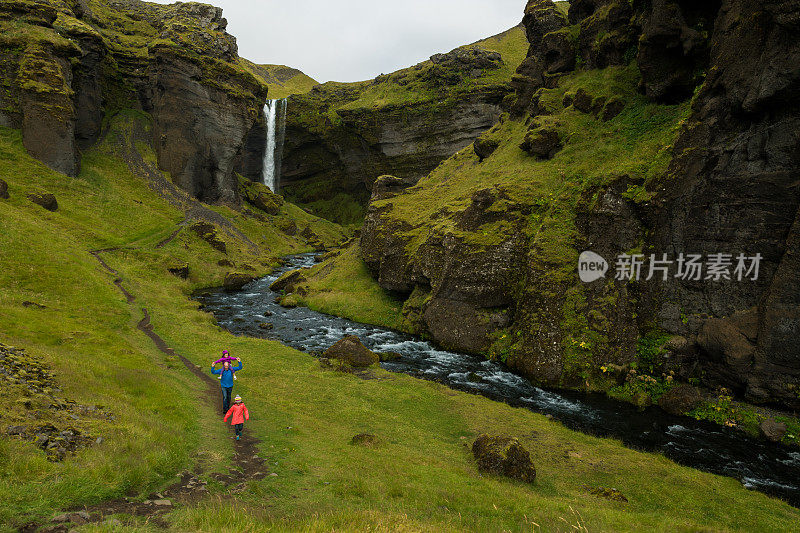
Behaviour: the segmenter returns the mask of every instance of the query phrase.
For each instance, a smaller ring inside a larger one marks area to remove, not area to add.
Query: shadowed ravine
[[[309,267],[314,264],[314,254],[302,254],[292,257],[271,275],[252,282],[238,292],[210,291],[196,296],[206,310],[214,314],[219,324],[235,334],[274,339],[306,352],[322,351],[346,334],[357,335],[369,349],[380,352],[392,351],[402,354],[402,360],[380,363],[385,369],[443,383],[455,389],[471,392],[551,416],[570,428],[594,435],[618,438],[628,447],[661,453],[680,464],[739,479],[745,486],[783,499],[796,507],[800,506],[800,450],[791,450],[776,444],[755,440],[737,431],[684,417],[672,416],[654,407],[639,412],[631,405],[611,400],[599,394],[586,394],[570,391],[548,391],[535,386],[496,363],[476,357],[436,349],[429,343],[413,336],[316,312],[306,308],[283,308],[275,302],[276,293],[268,288],[281,274],[293,269]],[[264,322],[272,323],[272,329],[266,330],[258,326]]]

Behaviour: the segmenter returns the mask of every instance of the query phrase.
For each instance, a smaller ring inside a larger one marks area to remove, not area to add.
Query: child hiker
[[[239,441],[242,432],[244,421],[249,419],[249,413],[247,408],[242,402],[241,397],[237,395],[234,400],[234,404],[230,408],[224,416],[223,420],[225,423],[230,415],[231,419],[231,425],[234,425],[236,433],[236,440]]]
[[[229,352],[228,350],[223,350],[222,355],[224,360],[225,359],[233,360],[234,358],[230,357]],[[233,370],[233,381],[237,380],[237,378],[235,374],[235,369],[231,369]],[[218,378],[220,381],[222,377],[221,373]],[[236,358],[237,362],[240,359]]]
[[[240,358],[235,358],[239,365],[236,367],[232,367],[229,361],[224,361],[221,369],[217,370],[215,367],[215,362],[212,362],[212,374],[220,375],[220,383],[222,391],[223,413],[225,413],[229,410],[234,378],[234,372],[238,371],[242,369],[242,364]]]

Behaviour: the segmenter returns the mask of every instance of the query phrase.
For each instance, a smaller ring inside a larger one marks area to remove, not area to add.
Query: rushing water
[[[278,192],[281,164],[281,156],[283,145],[283,136],[285,120],[286,107],[287,99],[278,99],[276,100],[267,100],[263,110],[264,114],[266,129],[266,134],[265,138],[266,144],[263,158],[262,173],[262,182],[274,192]]]
[[[655,407],[640,411],[628,404],[611,400],[600,394],[545,390],[535,386],[498,364],[478,357],[441,350],[413,336],[320,313],[302,307],[287,309],[275,303],[276,293],[268,288],[281,274],[293,269],[311,267],[314,263],[314,254],[301,254],[291,258],[271,275],[252,282],[239,292],[210,291],[197,297],[205,309],[213,313],[220,325],[236,334],[275,339],[303,351],[322,351],[346,334],[357,335],[369,349],[380,352],[399,352],[403,357],[396,361],[380,363],[385,369],[441,382],[453,388],[483,395],[492,399],[551,415],[568,427],[595,435],[619,438],[627,447],[660,452],[678,463],[740,480],[746,487],[780,497],[795,506],[800,506],[800,451],[792,451],[779,445],[752,439],[738,431],[683,417],[672,416]],[[273,324],[273,329],[265,330],[258,326],[265,322]]]

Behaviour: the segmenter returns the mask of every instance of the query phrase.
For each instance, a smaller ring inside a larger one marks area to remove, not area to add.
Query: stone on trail
[[[530,458],[529,452],[522,446],[516,438],[508,436],[491,436],[487,434],[482,434],[473,442],[472,451],[477,462],[479,471],[504,476],[524,482],[532,483],[536,477],[536,470]]]
[[[173,506],[171,500],[167,499],[157,499],[152,502],[153,504],[157,506],[169,507]]]
[[[365,347],[361,342],[358,337],[351,335],[347,335],[331,346],[324,352],[323,356],[332,359],[336,359],[341,361],[354,367],[368,367],[379,362],[379,356]]]

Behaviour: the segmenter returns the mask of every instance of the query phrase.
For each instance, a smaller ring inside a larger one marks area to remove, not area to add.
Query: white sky
[[[224,8],[223,15],[228,19],[228,31],[238,39],[239,55],[257,63],[283,64],[300,69],[318,81],[360,81],[416,64],[432,55],[497,34],[518,24],[522,18],[526,0],[209,0],[204,1]],[[155,1],[166,4],[173,2],[162,0]]]

